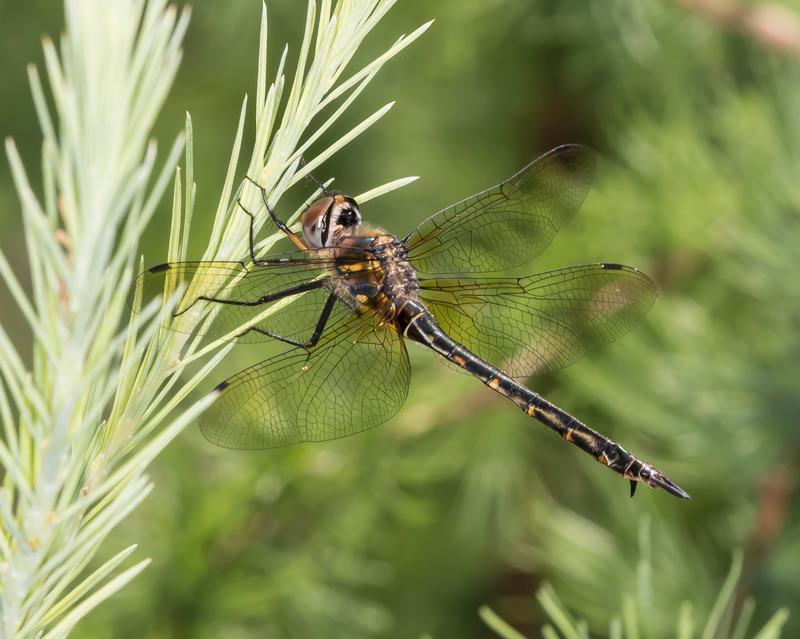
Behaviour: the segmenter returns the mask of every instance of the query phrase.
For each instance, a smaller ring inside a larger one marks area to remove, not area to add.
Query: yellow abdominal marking
[[[528,416],[534,416],[537,410],[536,406],[535,405],[531,405],[525,411]]]
[[[464,366],[466,362],[465,358],[459,355],[452,355],[451,357],[451,361],[452,361],[459,366]]]
[[[488,384],[488,386],[494,390],[495,390],[499,387],[500,383],[498,378],[493,378]]]

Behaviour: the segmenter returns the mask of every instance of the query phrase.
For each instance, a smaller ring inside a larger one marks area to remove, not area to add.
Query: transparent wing
[[[524,378],[540,372],[568,366],[596,347],[610,342],[628,331],[641,321],[654,303],[657,294],[654,282],[635,268],[614,264],[594,264],[565,268],[521,278],[430,280],[420,281],[421,296],[436,319],[448,334],[487,361],[496,365],[515,378]]]
[[[165,328],[181,332],[203,334],[215,339],[235,332],[243,325],[262,315],[267,315],[252,325],[259,329],[298,340],[308,337],[316,324],[329,293],[321,281],[334,274],[340,278],[347,278],[335,270],[337,263],[361,264],[366,255],[353,249],[324,249],[324,251],[295,252],[269,258],[274,263],[264,266],[235,262],[189,262],[161,264],[139,274],[136,286],[142,286],[143,306],[154,299],[175,301],[173,314],[165,323]],[[269,337],[251,330],[237,339],[243,342],[265,341]],[[366,278],[371,262],[365,262],[357,276]],[[310,288],[282,297],[282,292]],[[212,300],[237,301],[243,304],[227,304]],[[290,306],[285,313],[279,309],[290,300]],[[278,299],[256,303],[272,295]]]
[[[221,395],[201,419],[200,428],[210,442],[228,448],[251,449],[273,448],[303,442],[316,442],[339,438],[371,428],[389,419],[399,410],[407,395],[409,380],[409,361],[403,341],[393,328],[380,324],[373,314],[355,315],[340,301],[337,317],[316,346],[309,351],[298,347],[246,369],[220,384]]]
[[[565,145],[549,151],[503,183],[442,210],[425,220],[404,239],[410,260],[421,273],[453,275],[475,272],[498,272],[530,262],[550,244],[557,233],[573,216],[585,198],[593,182],[596,168],[596,159],[593,151],[580,145]]]

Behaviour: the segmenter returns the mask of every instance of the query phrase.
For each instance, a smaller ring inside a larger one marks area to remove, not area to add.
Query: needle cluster
[[[34,190],[12,139],[5,144],[20,202],[31,282],[30,293],[0,252],[0,274],[32,334],[32,357],[27,357],[0,325],[0,463],[4,472],[0,494],[0,635],[8,637],[65,637],[82,617],[144,570],[147,559],[128,565],[135,545],[119,551],[100,566],[92,561],[102,542],[154,488],[146,469],[173,439],[211,404],[214,395],[188,400],[233,345],[224,340],[202,345],[186,332],[164,329],[170,310],[142,306],[138,294],[129,300],[129,285],[143,264],[137,253],[138,242],[173,177],[172,222],[167,259],[173,262],[187,257],[195,194],[191,118],[157,169],[157,146],[148,136],[177,71],[190,14],[160,0],[66,0],[66,32],[59,46],[45,38],[44,55],[52,102],[51,108],[36,67],[28,68],[33,97],[43,134],[41,191]],[[426,31],[428,24],[394,42],[383,54],[349,76],[345,73],[364,38],[394,4],[393,0],[310,1],[293,80],[285,76],[288,48],[284,49],[272,82],[267,79],[267,12],[262,13],[255,111],[255,138],[246,173],[265,187],[273,204],[293,185],[377,121],[392,107],[388,103],[326,148],[317,151],[315,144],[338,120],[386,62]],[[245,97],[226,177],[203,259],[241,259],[246,255],[248,218],[236,211],[235,200],[243,186],[240,163],[247,102]],[[404,185],[415,178],[404,178],[361,194],[362,202]],[[240,194],[245,206],[258,212],[260,193],[253,187]],[[274,233],[258,249],[265,252],[280,236]],[[189,364],[200,362],[199,370],[185,377]],[[175,168],[183,150],[185,173]],[[164,256],[148,256],[148,262],[164,262]]]

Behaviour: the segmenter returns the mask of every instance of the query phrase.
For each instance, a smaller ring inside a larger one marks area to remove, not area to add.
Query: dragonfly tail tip
[[[691,499],[690,495],[674,482],[663,476],[657,478],[654,484],[657,487],[662,489],[676,497],[687,500]]]

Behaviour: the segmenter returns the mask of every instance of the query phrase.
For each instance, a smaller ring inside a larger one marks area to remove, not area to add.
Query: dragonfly
[[[206,439],[219,446],[240,449],[268,449],[301,443],[333,440],[375,427],[398,413],[407,396],[411,372],[405,341],[416,342],[475,378],[593,458],[630,481],[632,497],[639,482],[688,500],[689,495],[661,472],[523,384],[531,376],[568,366],[590,351],[626,333],[642,320],[656,299],[656,284],[638,269],[615,263],[583,264],[520,277],[502,277],[497,275],[526,264],[542,253],[578,210],[595,180],[596,153],[582,145],[562,145],[546,153],[503,182],[430,215],[402,239],[362,222],[360,207],[351,196],[326,190],[301,214],[302,234],[293,233],[271,208],[266,191],[255,182],[272,221],[296,247],[292,252],[259,257],[255,247],[255,216],[239,203],[249,218],[249,260],[177,262],[154,265],[138,277],[144,299],[176,295],[169,326],[215,339],[231,335],[239,342],[279,341],[288,349],[239,372],[216,386],[217,399],[201,418],[200,428]],[[187,314],[196,321],[171,321]]]

